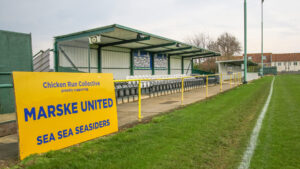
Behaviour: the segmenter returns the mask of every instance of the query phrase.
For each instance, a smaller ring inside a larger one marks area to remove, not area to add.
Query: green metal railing
[[[208,72],[201,70],[196,69],[192,69],[192,74],[206,75],[214,74],[215,73]]]
[[[277,67],[275,66],[271,67],[264,67],[263,70],[263,75],[271,75],[269,74],[277,75]]]

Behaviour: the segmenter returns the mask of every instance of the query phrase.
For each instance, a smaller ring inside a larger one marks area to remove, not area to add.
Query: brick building
[[[259,65],[261,65],[261,53],[249,53],[248,55],[247,53],[248,59],[249,60],[250,60],[255,63]],[[264,66],[271,66],[272,58],[272,53],[264,53]]]
[[[300,53],[283,53],[279,54],[269,53],[264,53],[264,66],[268,66],[267,67],[271,66],[275,66],[277,67],[277,71],[280,72],[286,71],[287,72],[296,71],[300,71]],[[248,55],[247,53],[248,60],[250,60],[255,63],[261,66],[261,53],[249,53]],[[243,58],[243,56],[234,56],[238,58]]]
[[[277,71],[280,72],[284,71],[288,72],[295,71],[300,71],[300,53],[287,53],[283,54],[273,54],[272,57],[272,61],[271,66],[275,66],[277,67]]]

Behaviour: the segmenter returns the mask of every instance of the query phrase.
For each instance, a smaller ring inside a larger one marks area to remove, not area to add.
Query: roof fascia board
[[[193,57],[193,59],[197,59],[206,58],[215,57],[215,55],[206,55],[208,56],[200,57]]]
[[[117,40],[126,40],[124,39],[123,39],[115,37],[104,35],[101,36],[105,37]],[[145,47],[152,46],[151,44],[143,42],[136,42],[136,43],[144,45],[148,45]],[[140,50],[142,49],[135,48],[131,48],[134,50]],[[169,48],[166,48],[167,46],[162,47],[167,49]],[[120,47],[122,46],[117,46]],[[141,48],[143,48],[142,46]]]
[[[165,53],[170,52],[184,50],[193,48],[190,46],[189,47],[179,48],[175,49],[171,49],[167,50],[154,52],[155,53]]]
[[[192,53],[203,52],[203,50],[201,49],[199,50],[194,51],[184,52],[176,53],[170,54],[170,56],[175,55],[189,54]]]
[[[125,40],[111,43],[103,44],[98,44],[102,47],[114,46],[128,43],[138,42],[141,41],[150,40],[150,36],[147,37],[136,39]]]
[[[60,42],[70,40],[76,39],[84,37],[87,37],[98,34],[110,32],[114,31],[116,29],[113,27],[108,27],[110,28],[106,28],[92,31],[84,31],[80,33],[76,33],[68,35],[55,37],[55,41],[58,42]]]
[[[208,55],[200,56],[196,56],[190,58],[196,59],[201,58],[216,57],[216,55],[214,54],[210,54]]]
[[[176,42],[171,42],[173,43],[168,43],[156,45],[152,45],[145,47],[138,48],[134,48],[134,50],[143,50],[157,48],[169,46],[172,46],[176,44]]]
[[[185,58],[199,56],[203,56],[207,55],[216,54],[212,52],[206,52],[208,53],[197,54],[185,56],[181,56]]]

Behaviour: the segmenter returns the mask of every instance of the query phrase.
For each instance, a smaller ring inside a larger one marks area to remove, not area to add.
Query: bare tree
[[[185,41],[189,44],[202,48],[208,49],[212,51],[219,52],[220,52],[222,56],[228,56],[226,57],[232,56],[241,52],[241,47],[240,43],[235,36],[232,35],[226,32],[222,34],[221,34],[216,41],[212,40],[209,36],[203,33],[195,34],[194,36],[186,38],[187,39]],[[216,59],[214,57],[212,58],[204,58],[198,59],[198,64],[194,64],[198,69],[213,72],[215,72],[217,69],[215,62]]]
[[[241,51],[241,45],[237,38],[229,33],[225,32],[226,33],[221,34],[216,41],[212,40],[207,34],[203,33],[194,34],[193,36],[189,37],[188,37],[184,40],[189,44],[202,48],[208,49],[216,52],[220,52],[222,56],[232,56],[235,54],[239,54]]]
[[[194,69],[197,69],[202,70],[207,72],[211,72],[213,73],[217,72],[217,67],[215,61],[216,63],[216,58],[214,57],[210,57],[212,58],[207,58],[203,59],[201,63],[195,64],[194,65]]]
[[[200,33],[196,34],[192,35],[194,36],[188,37],[185,39],[186,43],[202,48],[207,48],[207,46],[211,43],[212,39],[209,37],[210,36],[204,33]]]
[[[217,42],[218,41],[212,41],[207,45],[207,49],[212,50],[210,51],[220,52],[219,46]]]
[[[241,47],[240,43],[235,36],[232,35],[226,32],[219,36],[219,37],[216,42],[213,42],[210,47],[214,49],[216,51],[220,52],[222,56],[232,56],[241,52]]]
[[[212,50],[218,52],[217,47],[215,47],[216,42],[211,39],[210,36],[204,33],[197,33],[199,34],[194,34],[194,35],[185,39],[186,43],[202,48]],[[203,57],[205,58],[200,58],[196,59],[199,60],[194,64],[195,68],[196,69],[197,69],[209,72],[216,72],[216,65],[215,60],[217,60],[213,57],[211,58],[207,58]]]

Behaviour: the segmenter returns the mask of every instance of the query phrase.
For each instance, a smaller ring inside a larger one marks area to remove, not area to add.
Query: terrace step
[[[9,113],[7,114],[0,114],[0,137],[1,137],[17,133],[16,117],[16,113]]]

